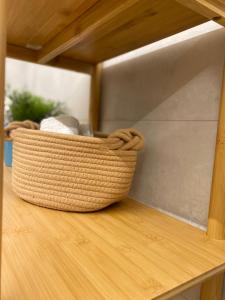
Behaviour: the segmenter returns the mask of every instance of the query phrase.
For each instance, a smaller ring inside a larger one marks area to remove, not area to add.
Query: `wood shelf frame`
[[[187,7],[200,14],[204,16],[208,19],[212,20],[222,25],[223,26],[225,26],[225,2],[222,0],[175,0],[178,2]]]
[[[87,74],[91,75],[92,74],[94,69],[94,65],[92,64],[80,61],[66,57],[62,56],[59,56],[46,63],[47,67],[48,66],[59,68]],[[38,61],[38,55],[37,51],[29,49],[19,46],[8,44],[7,47],[7,57],[25,61],[33,63],[40,64]]]
[[[4,124],[4,109],[5,87],[5,69],[6,47],[6,0],[1,0],[0,3],[0,250],[2,254],[2,224],[3,202],[3,165],[4,145],[4,130],[3,132]],[[1,291],[1,280],[2,276],[1,271],[1,260],[2,258],[0,254],[0,293]]]
[[[4,282],[3,294],[12,297],[9,293],[15,289],[22,299],[29,299],[37,282],[32,286],[28,283],[30,270],[25,268],[23,276],[15,276],[24,253],[19,248],[20,242],[24,247],[26,254],[24,265],[30,267],[36,276],[37,281],[40,285],[44,275],[42,268],[33,270],[26,258],[28,257],[35,263],[40,253],[45,254],[38,245],[44,245],[51,255],[51,263],[57,267],[61,276],[55,275],[58,281],[55,289],[51,276],[47,276],[52,290],[43,288],[42,292],[48,298],[50,293],[54,299],[61,299],[56,287],[61,287],[67,293],[68,299],[72,299],[70,285],[77,278],[84,297],[90,296],[90,291],[102,299],[107,298],[109,290],[119,300],[122,292],[123,299],[135,297],[139,300],[149,296],[156,300],[167,299],[197,283],[203,282],[200,300],[220,300],[225,266],[225,172],[222,167],[225,162],[225,75],[224,77],[217,140],[209,215],[208,236],[195,228],[131,201],[127,201],[114,208],[98,213],[111,223],[109,232],[105,223],[95,224],[91,215],[86,217],[91,227],[88,233],[87,226],[80,227],[81,215],[77,215],[78,221],[65,214],[62,222],[65,227],[57,233],[48,219],[59,222],[55,213],[19,201],[10,191],[10,173],[6,171],[5,188],[5,198],[10,199],[5,209],[12,207],[14,219],[10,217],[11,210],[7,210],[9,219],[5,222],[4,236],[6,248],[3,247],[3,255],[10,261],[10,253],[18,265],[16,269],[8,268],[8,278],[12,279],[14,286],[7,289],[8,282]],[[108,59],[200,24],[208,20],[214,20],[225,27],[225,0],[161,0],[149,1],[127,0],[123,1],[117,0],[88,0],[68,0],[66,4],[60,1],[54,3],[54,7],[45,5],[45,11],[34,1],[21,0],[20,5],[15,7],[13,0],[9,0],[6,8],[6,0],[0,0],[0,99],[0,179],[0,230],[2,221],[3,139],[4,85],[5,60],[6,56],[27,61],[89,74],[91,78],[90,106],[89,117],[94,131],[99,130],[101,83],[102,69],[101,62]],[[110,256],[117,254],[118,261],[125,262],[122,273],[126,274],[127,267],[139,282],[138,287],[130,276],[120,275],[119,269],[108,268],[107,275],[119,280],[111,286],[97,261],[97,275],[107,287],[100,291],[98,284],[94,286],[87,268],[95,271],[93,263],[87,264],[84,259],[73,261],[70,245],[81,255],[83,249],[90,254],[95,250],[100,259],[107,259],[104,263],[110,262]],[[147,262],[141,255],[146,245],[153,256],[155,246],[158,253],[157,260],[161,265],[165,264],[172,273],[169,278],[163,273],[160,266],[157,268],[149,256]],[[117,230],[121,225],[121,211],[129,218],[123,221],[123,234],[128,230],[130,235],[125,242],[122,238],[114,239],[122,232]],[[146,264],[157,273],[156,279],[149,275],[144,279],[137,270],[143,268]],[[78,236],[64,245],[69,233],[68,226],[77,232]],[[39,250],[33,253],[27,251],[27,236],[31,237],[31,244]],[[101,234],[105,235],[104,248],[100,249],[97,242]],[[44,225],[46,225],[53,235],[54,239],[46,239]],[[39,8],[43,14],[42,18],[31,17],[30,11],[37,12]],[[67,269],[68,273],[56,263],[53,256],[57,253],[62,265]],[[82,272],[77,272],[75,278],[69,265],[74,265]],[[108,246],[107,234],[112,237],[113,248]],[[55,271],[48,262],[44,261],[50,273]],[[130,221],[131,215],[137,222],[134,229]],[[177,262],[186,266],[186,272],[181,271]],[[29,22],[33,22],[36,32],[32,32]],[[139,242],[132,248],[131,238]],[[42,232],[38,229],[38,219],[42,224]],[[122,290],[114,290],[121,282]],[[91,235],[92,226],[98,234]],[[67,261],[61,255],[61,250],[65,252]],[[6,39],[6,22],[8,26],[8,38]],[[24,216],[24,223],[19,219],[20,215]],[[101,256],[107,248],[109,254]],[[30,214],[35,217],[34,221],[29,218]],[[131,266],[126,259],[134,261]],[[85,276],[89,276],[89,282],[84,280]],[[170,258],[166,262],[162,255]],[[26,293],[22,295],[21,285]],[[123,282],[124,277],[130,285]],[[183,251],[179,251],[179,247],[184,247]],[[15,26],[15,19],[20,21]],[[194,265],[189,262],[194,258]],[[147,233],[142,226],[144,222]],[[66,285],[63,276],[67,277]],[[84,299],[79,294],[78,299]],[[74,4],[77,8],[73,12]],[[54,245],[57,245],[55,253]],[[40,267],[43,261],[39,261]],[[143,215],[144,221],[140,220]]]
[[[79,23],[76,21],[69,26],[62,32],[60,33],[52,40],[40,51],[39,55],[38,62],[43,64],[47,63],[59,55],[63,53],[93,34],[95,30],[107,23],[110,24],[110,20],[133,5],[140,0],[124,0],[122,1],[114,1],[115,5],[113,5],[109,10],[110,3],[103,1],[99,6],[98,10],[93,10],[93,13],[85,14],[79,19]]]
[[[89,121],[90,123],[93,131],[98,131],[100,128],[100,117],[101,91],[102,71],[102,64],[100,63],[96,65],[95,64],[93,71],[91,75],[91,83],[90,96]]]

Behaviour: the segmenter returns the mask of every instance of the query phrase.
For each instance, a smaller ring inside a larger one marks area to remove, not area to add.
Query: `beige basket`
[[[12,181],[13,189],[18,196],[27,201],[42,206],[60,210],[73,211],[95,211],[103,208],[126,197],[129,191],[135,168],[137,154],[137,150],[112,150],[113,139],[107,139],[79,136],[73,136],[19,128],[14,132],[13,157],[13,172]]]

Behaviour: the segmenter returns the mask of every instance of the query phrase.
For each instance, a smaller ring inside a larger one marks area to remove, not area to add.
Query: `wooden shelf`
[[[5,169],[4,192],[4,206],[3,223],[2,300],[16,299],[20,300],[41,299],[68,300],[113,299],[118,300],[133,299],[137,300],[152,299],[166,299],[192,286],[225,269],[225,241],[208,241],[204,232],[180,221],[174,219],[135,201],[128,199],[118,204],[96,213],[69,213],[51,210],[35,206],[19,199],[14,195],[11,189],[11,169]]]
[[[15,6],[15,0],[7,0],[7,17],[8,21],[7,32],[7,41],[8,45],[7,56],[20,59],[45,64],[51,63],[56,57],[61,58],[52,64],[60,67],[77,69],[77,62],[79,62],[78,66],[78,70],[82,70],[81,62],[94,64],[138,48],[161,39],[205,22],[208,20],[205,16],[175,1],[167,0],[156,0],[152,1],[146,0],[106,0],[91,0],[87,1],[83,0],[51,1],[47,0],[35,1],[20,0]],[[87,66],[84,66],[83,71],[87,73]]]
[[[68,300],[112,299],[119,300],[166,299],[212,276],[225,270],[224,218],[225,214],[224,195],[224,161],[225,88],[222,93],[215,162],[209,213],[209,237],[224,240],[208,241],[204,232],[192,227],[129,199],[97,213],[84,214],[60,212],[33,206],[17,198],[10,189],[10,171],[6,169],[4,195],[2,300],[37,300],[41,299]],[[224,0],[141,0],[106,0],[28,1],[2,0],[0,4],[0,42],[1,98],[4,98],[4,78],[5,56],[23,60],[81,72],[91,75],[91,90],[90,119],[94,130],[98,130],[99,112],[99,100],[101,80],[101,67],[98,63],[203,23],[212,19],[225,27],[225,7]],[[201,300],[219,299],[224,277],[220,274],[203,285]],[[3,137],[0,142],[0,153],[3,160]],[[0,114],[4,112],[3,102],[0,102]],[[2,201],[0,201],[0,209],[2,212]],[[3,184],[0,180],[0,192]]]

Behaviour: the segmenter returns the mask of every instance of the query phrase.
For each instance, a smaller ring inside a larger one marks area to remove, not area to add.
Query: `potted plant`
[[[47,100],[42,97],[35,95],[28,91],[21,91],[13,90],[12,92],[8,93],[7,98],[7,105],[6,118],[8,122],[17,121],[21,121],[30,120],[36,123],[40,123],[42,119],[47,117],[54,116],[58,115],[62,113],[62,105],[60,102],[56,102],[51,100]],[[12,165],[12,148],[13,148],[11,135],[10,137],[9,135],[5,137],[4,146],[4,153],[5,163],[8,167]]]

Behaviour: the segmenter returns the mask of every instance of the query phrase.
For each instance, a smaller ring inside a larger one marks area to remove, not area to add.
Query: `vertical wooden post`
[[[5,68],[6,46],[6,0],[0,0],[0,251],[2,248],[1,246],[2,242],[2,212],[3,184],[3,159],[4,139],[4,134],[3,130],[4,122],[4,104],[5,82]],[[1,254],[0,256],[0,268],[1,266]],[[0,274],[0,283],[1,281],[1,272]],[[1,291],[1,285],[0,287],[0,293]]]
[[[224,275],[223,274],[219,274],[209,279],[202,284],[201,291],[201,300],[220,300],[222,299],[223,283],[223,279]]]
[[[224,68],[224,73],[221,97],[219,119],[218,124],[216,145],[215,156],[212,185],[211,192],[211,197],[209,210],[208,227],[208,237],[211,239],[225,239],[225,66]]]
[[[91,75],[91,91],[90,95],[91,99],[90,100],[89,117],[90,123],[92,127],[92,130],[95,131],[99,130],[100,120],[100,98],[101,82],[102,68],[102,64],[98,64],[94,66],[93,71]]]
[[[215,156],[213,175],[211,191],[211,195],[209,211],[208,224],[208,235],[209,239],[214,239],[221,240],[225,239],[225,65],[224,68],[224,72],[221,97],[219,119],[217,133]],[[223,282],[223,274],[219,274],[208,280],[202,284],[201,293],[201,300],[220,300],[222,296]]]

